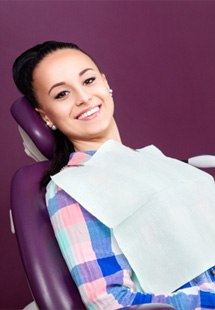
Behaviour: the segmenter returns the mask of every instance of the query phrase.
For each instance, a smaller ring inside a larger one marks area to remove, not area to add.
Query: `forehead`
[[[72,70],[74,72],[81,70],[80,71],[88,67],[98,70],[97,66],[96,65],[89,56],[78,50],[66,48],[64,49],[60,49],[53,52],[44,57],[39,63],[36,67],[34,71],[34,75],[35,79],[38,75],[44,74],[42,75],[62,74],[66,73],[67,68],[68,69]]]

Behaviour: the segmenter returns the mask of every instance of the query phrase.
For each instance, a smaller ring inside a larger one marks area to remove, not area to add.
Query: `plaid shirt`
[[[46,200],[51,222],[63,256],[66,262],[72,276],[79,290],[84,303],[88,309],[103,309],[111,310],[133,305],[140,305],[146,303],[166,303],[174,306],[177,310],[208,309],[215,309],[215,269],[212,268],[186,284],[175,292],[168,295],[157,295],[150,292],[143,292],[140,288],[128,261],[119,248],[116,241],[113,236],[111,230],[88,212],[76,201],[60,188],[51,180],[47,187]],[[92,156],[95,152],[77,152],[71,154],[68,166],[81,165]]]

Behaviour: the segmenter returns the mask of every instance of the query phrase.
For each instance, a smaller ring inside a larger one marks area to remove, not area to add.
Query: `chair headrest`
[[[11,113],[14,118],[25,134],[25,136],[27,135],[33,143],[35,145],[45,158],[52,159],[55,148],[55,140],[53,132],[47,127],[39,115],[25,97],[21,97],[14,102],[11,107]]]

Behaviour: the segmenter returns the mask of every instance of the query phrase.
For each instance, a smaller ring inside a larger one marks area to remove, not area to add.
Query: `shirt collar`
[[[87,161],[94,155],[96,151],[77,151],[79,152],[74,152],[70,154],[70,156],[67,166],[77,166],[82,165]]]

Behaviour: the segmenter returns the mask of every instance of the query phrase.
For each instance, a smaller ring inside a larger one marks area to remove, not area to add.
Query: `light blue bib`
[[[69,167],[52,177],[53,181],[81,204],[85,208],[102,222],[112,229],[120,248],[127,258],[139,281],[144,291],[152,291],[156,293],[170,293],[214,265],[215,261],[215,248],[214,244],[215,236],[215,186],[212,176],[193,167],[174,159],[166,157],[161,151],[154,146],[149,146],[136,151],[112,140],[103,144],[92,158],[81,166]]]

